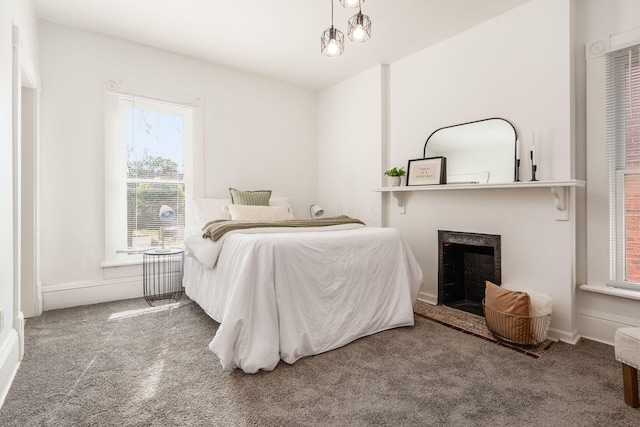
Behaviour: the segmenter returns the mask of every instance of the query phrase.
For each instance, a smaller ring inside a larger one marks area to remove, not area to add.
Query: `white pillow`
[[[218,219],[230,219],[230,216],[228,212],[223,211],[223,209],[226,205],[231,203],[231,200],[227,198],[223,199],[212,198],[194,199],[194,214],[196,222],[200,227],[204,226],[207,222]]]
[[[516,291],[521,291],[525,292],[529,295],[531,304],[530,307],[530,317],[538,317],[545,316],[552,313],[552,298],[548,295],[540,292],[527,289],[521,287],[517,285],[503,283],[502,286],[503,288]]]
[[[539,292],[531,290],[525,291],[529,294],[531,303],[530,312],[530,317],[539,317],[548,315],[552,313],[552,299],[549,295]]]
[[[291,215],[291,209],[286,206],[261,206],[228,204],[224,209],[228,211],[232,220],[243,220],[266,221],[276,221],[290,219]]]
[[[505,289],[523,291],[529,295],[530,299],[530,317],[540,317],[552,314],[552,299],[549,295],[536,291],[525,289],[517,285],[503,284],[502,285]],[[534,328],[533,332],[535,340],[539,343],[544,341],[547,335],[547,331]]]
[[[231,205],[231,198],[203,198],[194,200],[194,216],[197,224],[200,228],[210,221],[218,219],[231,219],[229,212],[224,210],[225,206]],[[289,217],[284,219],[295,219],[290,203],[290,197],[270,197],[270,206],[285,206],[289,208]]]
[[[274,197],[272,196],[269,201],[270,206],[287,206],[290,210],[290,215],[288,219],[295,219],[295,214],[294,216],[293,210],[290,204],[290,198],[288,197]]]

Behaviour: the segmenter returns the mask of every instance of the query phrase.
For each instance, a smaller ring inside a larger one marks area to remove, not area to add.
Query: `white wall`
[[[31,1],[23,0],[0,1],[0,142],[0,198],[3,202],[3,207],[0,213],[0,374],[0,406],[4,399],[14,373],[18,365],[18,333],[14,327],[14,318],[17,314],[13,308],[14,297],[13,252],[13,226],[15,219],[13,215],[13,173],[12,124],[13,119],[12,68],[13,58],[12,45],[12,23],[20,28],[22,39],[21,54],[36,67],[38,54],[37,45],[37,25]]]
[[[444,126],[491,117],[506,118],[516,127],[524,148],[529,147],[531,128],[535,133],[539,156],[539,179],[560,180],[574,178],[572,171],[571,49],[570,0],[533,0],[521,6],[439,44],[391,64],[390,95],[390,163],[402,165],[409,159],[421,157],[425,140],[433,130]],[[426,277],[420,298],[433,302],[437,300],[437,229],[502,235],[502,281],[547,293],[553,298],[552,336],[572,342],[577,339],[575,316],[575,214],[573,205],[568,221],[557,221],[549,189],[510,189],[504,190],[416,192],[407,195],[406,214],[399,213],[394,199],[387,195],[384,203],[389,225],[400,229],[420,262]],[[530,165],[525,160],[520,176],[530,176]]]
[[[318,99],[318,203],[325,208],[327,215],[331,216],[344,214],[360,219],[370,226],[381,226],[381,195],[369,190],[381,185],[382,154],[386,143],[386,119],[383,115],[383,96],[387,78],[387,66],[379,65],[350,78],[321,92]]]
[[[409,159],[421,157],[425,141],[431,132],[441,127],[491,117],[500,117],[509,120],[516,128],[524,150],[529,148],[531,129],[535,132],[539,161],[538,170],[539,180],[559,180],[573,178],[570,168],[570,145],[571,133],[569,111],[570,105],[569,34],[569,0],[534,0],[430,48],[391,64],[391,163],[402,163]],[[530,164],[524,160],[521,176],[529,176]]]
[[[588,182],[586,208],[587,223],[586,234],[586,282],[590,285],[602,288],[609,279],[609,201],[608,172],[606,164],[605,93],[604,74],[605,60],[603,56],[596,56],[586,60],[585,47],[598,40],[603,40],[608,43],[609,37],[635,30],[640,28],[640,2],[633,0],[582,0],[577,2],[577,30],[576,35],[577,103],[579,112],[576,132],[588,142],[583,145],[586,152],[586,166]],[[612,344],[615,331],[618,327],[631,325],[640,326],[640,302],[636,300],[594,292],[578,290],[578,322],[582,336]]]
[[[118,80],[122,92],[185,103],[197,97],[205,99],[204,122],[205,195],[209,197],[226,197],[230,186],[245,189],[272,189],[274,195],[291,196],[296,215],[304,215],[310,203],[316,202],[317,174],[317,96],[315,92],[144,46],[48,22],[40,21],[40,40],[42,85],[41,124],[41,224],[42,228],[41,269],[45,309],[132,297],[141,295],[141,267],[99,268],[104,259],[104,131],[103,95],[106,80]]]
[[[526,4],[432,47],[390,64],[387,100],[387,81],[379,79],[375,69],[360,74],[322,92],[319,98],[319,199],[335,211],[355,200],[359,204],[366,204],[386,167],[406,166],[408,159],[421,158],[424,142],[430,133],[439,127],[491,117],[502,117],[512,122],[521,136],[523,147],[529,147],[531,129],[535,132],[539,158],[539,179],[560,180],[575,178],[573,166],[572,29],[570,0],[533,0]],[[437,229],[498,234],[502,236],[502,281],[547,293],[555,300],[551,336],[572,342],[577,339],[575,312],[575,194],[571,191],[569,220],[559,221],[549,189],[521,189],[406,193],[406,213],[402,213],[388,192],[383,197],[383,224],[400,229],[417,257],[426,276],[420,297],[429,302],[437,302]],[[364,114],[353,117],[354,99],[358,93],[371,103]],[[372,178],[354,183],[340,182],[337,171],[351,169],[351,176],[364,175]],[[380,156],[362,157],[367,141],[381,149]],[[530,165],[524,160],[520,176],[530,176]],[[373,142],[380,124],[383,129],[381,142]],[[348,136],[370,133],[367,139]],[[377,122],[378,111],[382,112],[383,122]],[[385,132],[387,113],[389,132]]]

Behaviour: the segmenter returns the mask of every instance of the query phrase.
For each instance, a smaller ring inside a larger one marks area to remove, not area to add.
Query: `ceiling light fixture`
[[[362,3],[364,3],[365,0],[340,0],[341,4],[346,8],[354,8],[361,7]]]
[[[332,57],[335,56],[339,56],[343,53],[344,49],[344,34],[333,26],[333,20],[334,11],[333,4],[333,0],[331,0],[332,11],[331,16],[331,27],[324,31],[321,37],[321,52],[325,55]]]
[[[350,39],[355,42],[363,42],[369,39],[371,35],[371,20],[367,15],[363,15],[361,10],[361,6],[360,4],[358,13],[349,19],[348,24],[348,34]]]

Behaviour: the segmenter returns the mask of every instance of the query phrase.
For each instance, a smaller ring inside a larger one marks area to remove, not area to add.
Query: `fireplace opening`
[[[485,281],[490,281],[497,284],[501,283],[501,259],[500,236],[487,234],[469,233],[439,230],[438,235],[439,258],[438,275],[438,303],[482,316],[483,314],[481,302],[485,294]]]

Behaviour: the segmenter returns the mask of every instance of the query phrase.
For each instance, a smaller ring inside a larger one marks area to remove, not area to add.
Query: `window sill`
[[[125,261],[105,261],[100,264],[100,267],[103,268],[124,267],[129,266],[142,265],[143,261],[142,258],[138,258],[140,259]]]
[[[580,286],[581,290],[603,294],[615,296],[629,299],[638,300],[640,301],[640,291],[625,289],[616,288],[604,285],[596,285],[584,284]]]
[[[134,266],[143,264],[143,253],[150,250],[155,249],[159,249],[159,247],[150,247],[136,250],[124,251],[126,250],[119,251],[116,253],[125,254],[129,254],[129,259],[124,259],[108,261],[103,261],[100,265],[101,268],[106,268]],[[184,244],[180,246],[176,245],[177,246],[167,246],[167,248],[185,250]]]

